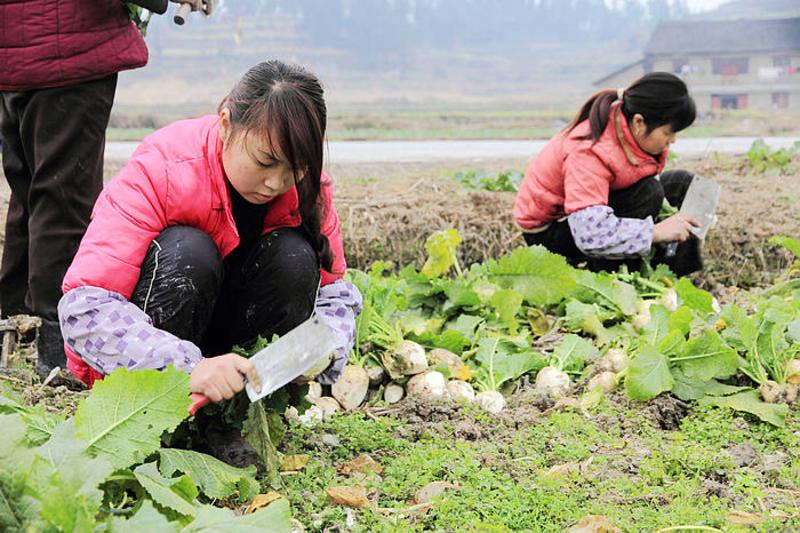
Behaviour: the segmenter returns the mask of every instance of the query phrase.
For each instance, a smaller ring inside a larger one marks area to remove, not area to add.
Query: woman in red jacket
[[[355,338],[355,318],[362,304],[357,288],[341,279],[345,268],[339,220],[332,204],[332,180],[322,171],[326,113],[322,87],[316,77],[301,68],[270,60],[250,69],[221,104],[218,114],[175,123],[146,138],[120,173],[104,189],[94,209],[91,224],[64,279],[58,315],[66,345],[69,370],[88,384],[118,368],[159,369],[171,364],[191,374],[190,389],[215,401],[229,399],[243,388],[243,377],[257,380],[251,362],[230,352],[233,345],[249,345],[259,336],[283,335],[316,312],[343,339],[332,364],[317,380],[330,384],[339,377]]]
[[[680,170],[663,172],[669,147],[674,141],[677,133],[691,125],[695,118],[695,105],[683,81],[670,73],[654,72],[644,76],[625,89],[601,91],[590,98],[569,125],[552,139],[530,164],[515,202],[514,215],[529,245],[540,244],[576,263],[587,261],[593,270],[614,270],[624,263],[636,269],[641,258],[650,257],[653,245],[680,242],[674,258],[664,258],[663,247],[657,250],[654,261],[668,263],[680,276],[702,268],[698,241],[690,232],[698,222],[679,213],[657,222],[665,197],[673,207],[679,207],[694,175]]]

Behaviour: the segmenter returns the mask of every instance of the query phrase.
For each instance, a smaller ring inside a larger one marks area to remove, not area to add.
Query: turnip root
[[[479,406],[484,410],[492,414],[496,414],[504,409],[506,402],[502,394],[496,391],[485,391],[477,394],[476,396],[476,400]]]
[[[303,377],[310,379],[313,379],[327,369],[334,357],[334,353],[332,353],[327,357],[322,359],[313,367],[304,373]]]
[[[392,379],[399,379],[404,376],[420,374],[429,368],[425,353],[424,348],[415,342],[408,340],[403,341],[386,349],[382,356],[382,362],[386,370]]]
[[[366,369],[369,378],[369,382],[371,387],[377,387],[382,383],[384,379],[386,374],[383,368],[379,366],[368,366]]]
[[[445,398],[447,394],[447,386],[445,378],[440,372],[434,371],[431,371],[416,375],[410,379],[406,386],[407,392],[410,397],[426,400],[439,400]]]
[[[301,416],[295,406],[290,406],[286,409],[285,414],[287,421],[293,424],[311,428],[314,427],[323,421],[323,411],[318,405],[312,405]]]
[[[321,409],[324,421],[327,421],[331,419],[335,413],[341,409],[341,407],[337,400],[331,397],[320,397],[313,400],[312,399],[312,403],[317,406]]]
[[[791,403],[797,400],[800,389],[800,385],[792,384],[780,384],[770,380],[768,380],[760,385],[759,390],[764,401],[768,403]]]
[[[632,324],[634,328],[638,331],[642,330],[650,323],[651,319],[651,315],[649,314],[636,314],[633,319]]]
[[[332,387],[332,395],[341,405],[346,410],[351,410],[359,406],[365,400],[369,386],[369,378],[366,371],[362,367],[351,365],[347,365],[340,378]]]
[[[598,360],[596,367],[601,371],[608,371],[616,374],[628,368],[629,364],[629,358],[627,354],[623,349],[617,348],[612,348],[607,351],[605,355]]]
[[[672,312],[676,311],[678,307],[678,299],[676,290],[674,288],[670,288],[662,295],[661,300],[662,305],[669,311]]]
[[[394,383],[390,383],[385,386],[384,392],[384,400],[389,404],[394,404],[398,402],[403,398],[405,394],[405,390],[401,385]]]
[[[457,380],[450,380],[447,384],[447,390],[450,396],[453,401],[460,401],[470,403],[475,401],[475,393],[471,385],[465,381]]]
[[[800,384],[800,359],[792,359],[786,362],[787,379],[787,383],[796,385]]]
[[[306,394],[307,399],[313,403],[315,399],[322,397],[322,388],[321,384],[315,381],[308,382],[309,389],[307,395]]]
[[[612,392],[616,387],[616,376],[613,372],[605,371],[591,378],[587,386],[587,390],[591,391],[598,387],[607,393]]]
[[[569,376],[565,372],[555,367],[549,366],[541,369],[536,376],[535,384],[535,388],[538,393],[549,397],[554,400],[561,398],[567,394],[571,385]]]
[[[432,349],[428,354],[428,360],[430,365],[434,367],[442,365],[446,365],[451,376],[456,375],[460,369],[464,366],[464,364],[460,357],[451,351],[440,348]]]

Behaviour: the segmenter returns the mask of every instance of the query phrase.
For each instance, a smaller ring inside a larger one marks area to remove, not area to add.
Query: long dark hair
[[[317,77],[300,66],[287,64],[277,59],[260,63],[249,69],[220,104],[218,109],[229,108],[233,137],[243,132],[255,131],[266,133],[270,144],[281,148],[292,168],[299,201],[299,208],[302,224],[306,231],[323,267],[328,271],[332,269],[333,258],[328,239],[320,232],[323,204],[320,192],[327,114],[323,88]]]
[[[680,131],[691,125],[696,117],[695,102],[689,94],[686,84],[675,75],[665,72],[653,72],[645,75],[634,82],[623,91],[621,111],[629,123],[637,113],[643,115],[647,133],[660,126],[670,124],[674,132]],[[585,102],[577,114],[565,129],[569,133],[580,123],[588,119],[592,133],[581,138],[597,142],[608,124],[612,104],[619,96],[617,90],[608,89],[597,92],[589,100]]]

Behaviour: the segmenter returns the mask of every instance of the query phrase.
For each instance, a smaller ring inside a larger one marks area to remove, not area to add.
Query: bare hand
[[[260,392],[261,386],[258,374],[252,362],[245,358],[235,354],[230,353],[222,356],[202,359],[195,367],[190,376],[190,391],[194,393],[200,393],[206,396],[213,402],[217,402],[230,399],[244,388],[244,376],[256,391]]]
[[[187,4],[191,6],[191,12],[201,11],[207,16],[211,14],[214,8],[215,0],[169,0],[172,2],[180,4]]]
[[[701,226],[700,222],[696,218],[678,213],[656,224],[653,229],[653,243],[666,242],[684,242],[690,237],[692,228]]]

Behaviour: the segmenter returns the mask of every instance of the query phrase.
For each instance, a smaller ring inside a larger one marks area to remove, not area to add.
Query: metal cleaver
[[[686,194],[679,210],[681,214],[693,217],[699,221],[701,226],[691,229],[692,233],[703,241],[715,219],[715,214],[718,206],[721,193],[721,186],[714,181],[695,174],[687,190]],[[666,257],[674,256],[678,245],[677,241],[667,244]]]
[[[250,384],[246,382],[245,389],[251,402],[259,400],[318,366],[338,348],[344,344],[344,340],[321,320],[315,312],[310,318],[250,358],[257,370],[261,383],[261,391],[257,394]],[[191,393],[192,403],[189,408],[190,415],[194,415],[198,410],[211,401],[205,396],[198,393]]]

